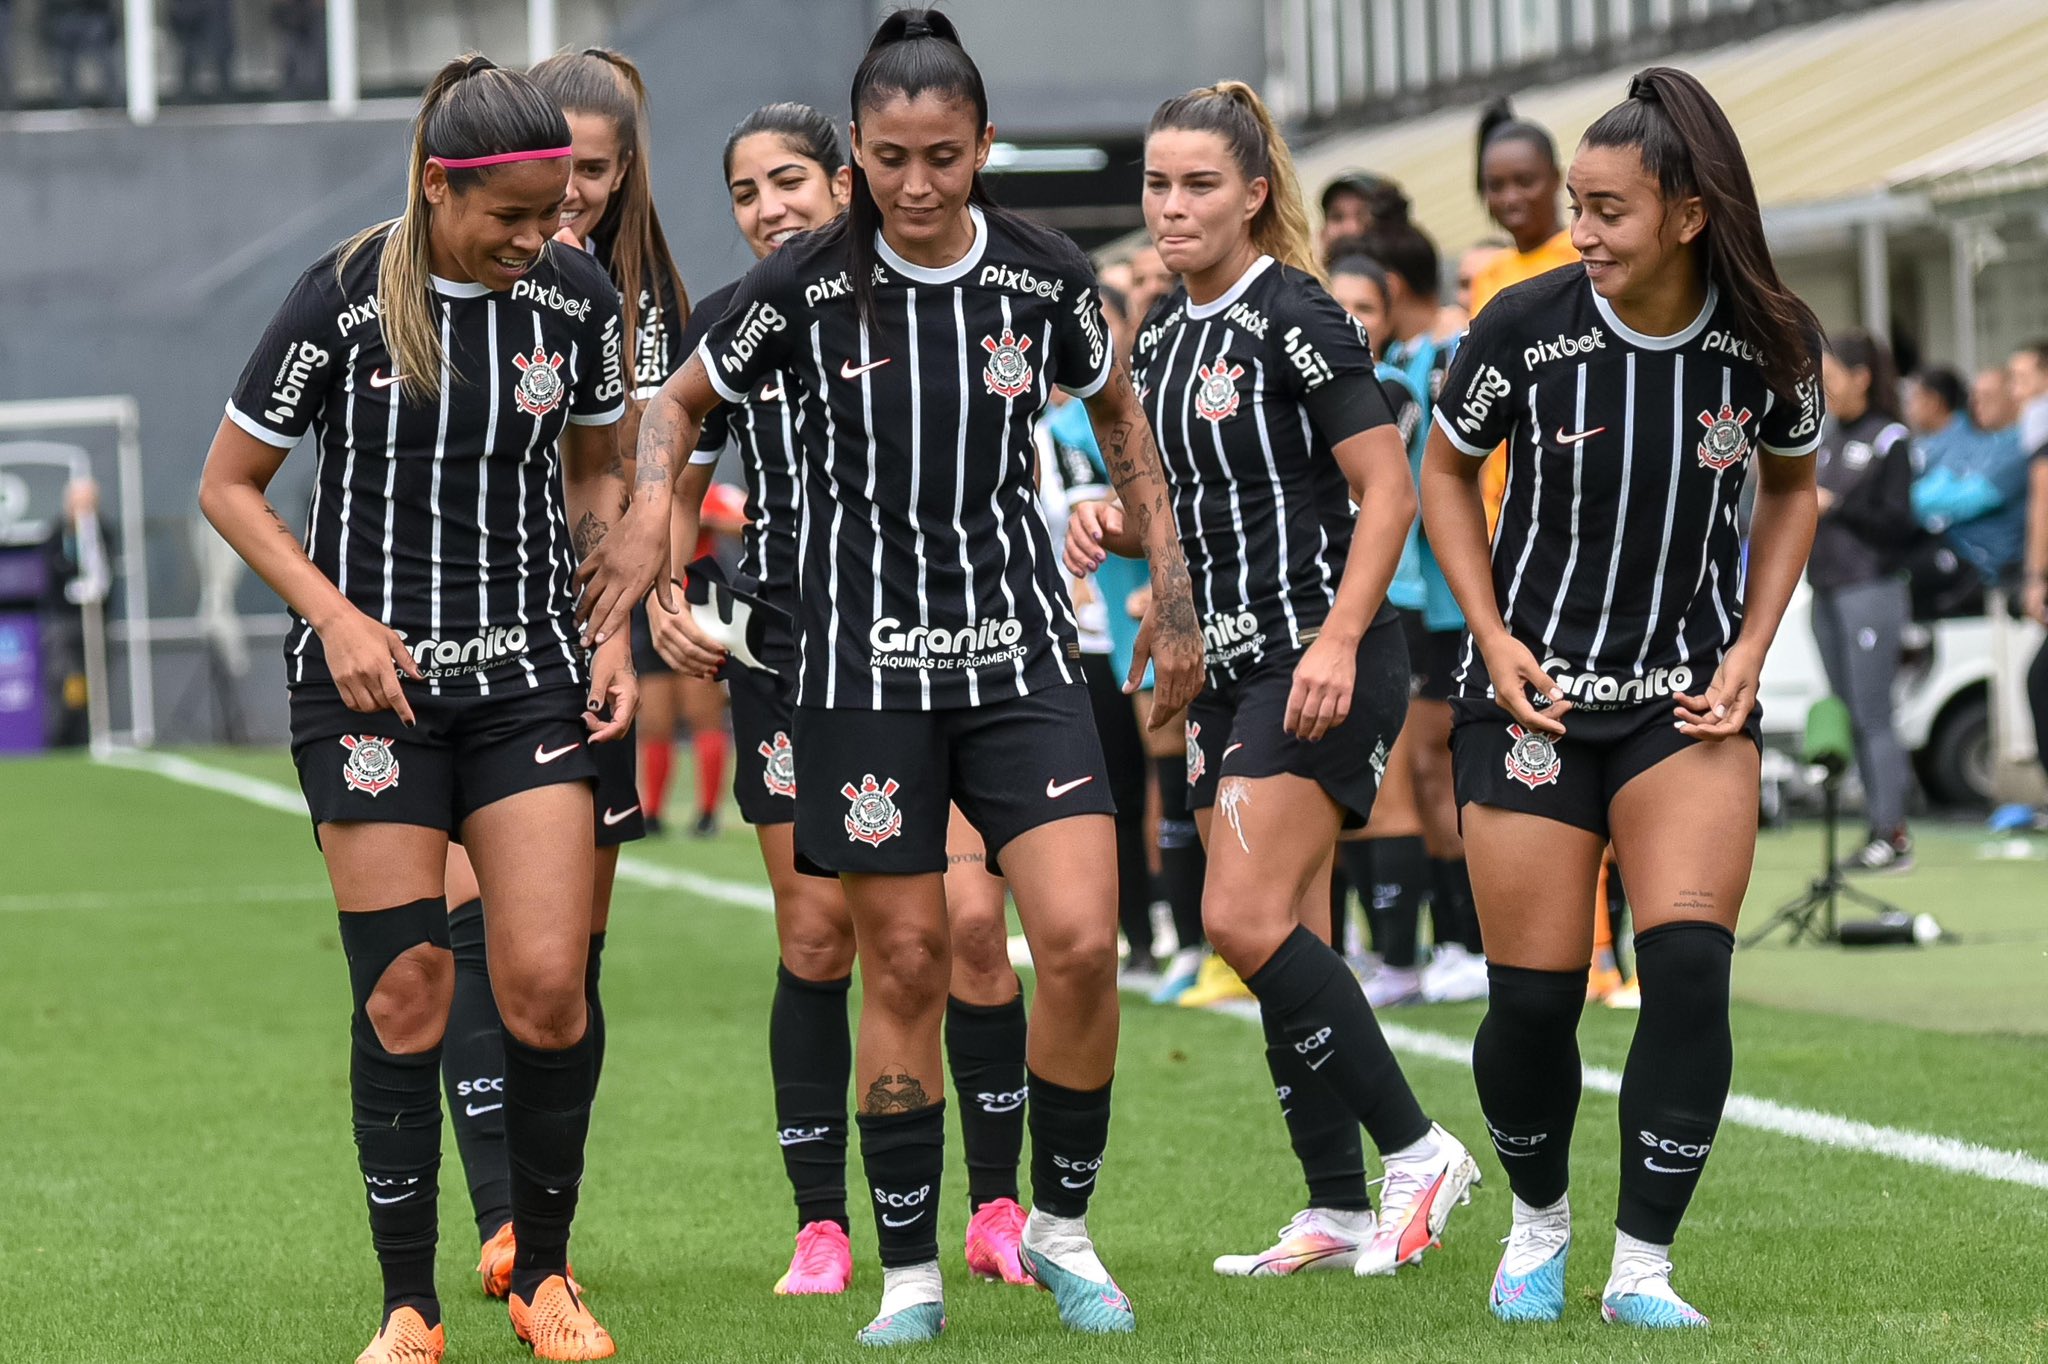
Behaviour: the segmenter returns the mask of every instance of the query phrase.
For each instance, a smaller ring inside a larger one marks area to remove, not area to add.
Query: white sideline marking
[[[1835,1149],[1874,1154],[1947,1172],[2048,1190],[2048,1164],[2022,1151],[2001,1150],[1944,1136],[1882,1126],[1752,1096],[1731,1093],[1723,1113],[1726,1122]],[[146,772],[305,818],[306,812],[301,794],[281,785],[173,755],[124,750],[98,761]],[[765,886],[715,878],[622,855],[617,874],[643,887],[678,891],[761,913],[772,909],[772,896]],[[1383,1021],[1382,1028],[1391,1046],[1404,1054],[1470,1067],[1470,1041]],[[1606,1067],[1584,1067],[1584,1087],[1609,1095],[1619,1094],[1621,1074]],[[1258,1022],[1258,1008],[1248,1001],[1239,1001],[1211,1010]]]
[[[0,913],[55,911],[63,912],[139,908],[160,908],[195,905],[264,904],[287,902],[332,902],[332,891],[325,885],[301,885],[293,886],[248,886],[225,890],[217,888],[196,888],[145,890],[129,892],[62,892],[46,894],[20,894],[0,896]]]

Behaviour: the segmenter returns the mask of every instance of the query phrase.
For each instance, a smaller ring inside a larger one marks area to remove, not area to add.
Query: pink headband
[[[473,169],[521,161],[566,158],[571,156],[573,149],[567,146],[557,148],[530,150],[467,158],[456,158],[433,156],[426,158],[448,170],[459,169]]]

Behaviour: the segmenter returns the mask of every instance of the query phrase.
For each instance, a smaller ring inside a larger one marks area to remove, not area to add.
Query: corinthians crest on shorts
[[[1551,738],[1545,734],[1527,731],[1518,724],[1510,724],[1507,729],[1512,742],[1506,757],[1507,776],[1532,789],[1557,782],[1563,762]]]
[[[873,774],[866,774],[859,788],[848,782],[842,788],[842,794],[852,803],[844,822],[850,840],[877,846],[901,833],[902,813],[891,799],[900,786],[894,779],[886,779],[879,784]]]
[[[516,404],[522,411],[537,418],[545,416],[557,407],[565,394],[565,387],[558,371],[564,359],[559,352],[550,356],[538,343],[530,355],[515,353],[511,361],[521,373],[514,395]]]
[[[1244,375],[1244,367],[1230,362],[1227,356],[1220,354],[1213,364],[1199,367],[1197,373],[1199,383],[1195,393],[1194,404],[1197,415],[1217,425],[1236,414],[1240,404],[1240,396],[1235,382]]]
[[[758,751],[764,760],[763,780],[769,794],[793,799],[796,794],[792,744],[786,732],[777,730],[771,743],[765,741],[758,745]]]
[[[399,783],[400,766],[392,751],[390,741],[380,736],[368,735],[342,735],[338,741],[350,753],[342,773],[347,789],[375,796]]]
[[[1206,770],[1206,760],[1199,742],[1200,724],[1190,720],[1185,723],[1187,783],[1192,787],[1197,784]]]
[[[1747,407],[1736,413],[1730,404],[1724,402],[1717,413],[1703,410],[1696,419],[1707,429],[1698,446],[1698,456],[1702,466],[1719,471],[1724,470],[1739,462],[1750,451],[1746,425],[1753,415]]]
[[[990,355],[983,374],[988,391],[1006,399],[1017,397],[1030,389],[1034,373],[1026,355],[1032,344],[1030,337],[1017,338],[1009,327],[1004,327],[999,338],[984,336],[981,344]]]

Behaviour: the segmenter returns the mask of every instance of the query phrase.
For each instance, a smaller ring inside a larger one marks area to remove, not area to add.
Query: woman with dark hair
[[[1032,431],[1055,381],[1088,402],[1111,477],[1144,524],[1155,597],[1134,664],[1157,663],[1156,726],[1181,709],[1199,685],[1199,630],[1157,460],[1127,371],[1112,353],[1087,259],[1065,238],[994,207],[979,177],[994,144],[983,82],[945,14],[906,8],[884,19],[852,81],[853,180],[848,214],[762,260],[650,411],[642,446],[667,452],[696,448],[703,419],[772,381],[789,385],[803,422],[794,758],[796,865],[840,877],[861,946],[864,995],[857,1050],[862,1145],[885,1272],[881,1311],[859,1338],[877,1345],[934,1339],[945,1323],[935,1235],[944,1138],[940,1042],[951,967],[943,873],[950,808],[957,803],[1010,883],[1038,974],[1028,1039],[1033,1202],[1019,1257],[1073,1330],[1131,1331],[1132,1308],[1099,1260],[1084,1220],[1106,1147],[1117,1028],[1115,889],[1106,873],[1115,856],[1108,786],[1065,590],[1036,497]]]
[[[1476,186],[1489,216],[1510,238],[1510,248],[1491,259],[1475,276],[1470,311],[1476,316],[1497,293],[1509,286],[1576,261],[1579,257],[1559,210],[1563,179],[1554,140],[1542,126],[1516,117],[1510,100],[1504,95],[1485,106],[1478,128]]]
[[[624,609],[648,590],[666,559],[670,468],[659,451],[627,482],[616,438],[628,386],[618,290],[588,255],[552,242],[569,177],[570,133],[558,104],[526,77],[472,55],[447,64],[428,87],[415,123],[406,211],[327,254],[302,276],[247,365],[202,473],[200,505],[213,524],[288,604],[295,620],[286,642],[294,756],[335,893],[354,1000],[350,1076],[357,1148],[384,1285],[383,1322],[361,1361],[439,1361],[444,1341],[434,1277],[441,1118],[437,1077],[454,978],[444,880],[450,840],[464,844],[490,906],[490,980],[504,1019],[504,1104],[509,1216],[518,1243],[507,1295],[514,1332],[543,1359],[609,1357],[613,1341],[582,1304],[565,1264],[596,1077],[597,1027],[586,997],[594,866],[591,744],[621,741],[637,704]],[[312,429],[318,460],[305,544],[288,533],[264,494],[289,449]]]
[[[1210,684],[1186,717],[1189,798],[1209,854],[1202,912],[1209,941],[1259,1001],[1269,1067],[1309,1200],[1265,1250],[1216,1258],[1219,1275],[1267,1277],[1317,1269],[1387,1276],[1422,1257],[1479,1174],[1467,1150],[1419,1106],[1332,936],[1331,869],[1339,833],[1370,818],[1406,708],[1410,677],[1401,627],[1385,599],[1416,508],[1398,409],[1413,429],[1420,413],[1414,391],[1378,374],[1364,333],[1322,285],[1290,153],[1270,114],[1251,86],[1231,80],[1165,101],[1147,127],[1144,204],[1149,232],[1183,284],[1152,312],[1134,359],[1197,584]],[[1077,507],[1066,542],[1069,567],[1086,572],[1130,544],[1120,511],[1102,503]],[[1385,1174],[1377,1216],[1367,1191],[1361,1127],[1381,1152]]]
[[[1831,690],[1847,704],[1853,722],[1857,768],[1864,786],[1869,832],[1865,843],[1843,861],[1845,871],[1904,872],[1913,868],[1913,850],[1905,816],[1912,783],[1911,762],[1896,729],[1893,692],[1911,601],[1905,569],[1908,548],[1920,530],[1912,506],[1914,455],[1911,435],[1901,415],[1898,378],[1887,346],[1866,331],[1849,330],[1830,337],[1820,363],[1828,410],[1815,456],[1820,518],[1806,575],[1813,589],[1812,626]]]
[[[1588,906],[1610,840],[1630,890],[1642,1003],[1620,1090],[1621,1198],[1604,1318],[1651,1329],[1706,1325],[1671,1286],[1670,1247],[1714,1141],[1733,1063],[1728,1008],[1733,933],[1753,860],[1759,780],[1757,677],[1813,541],[1821,400],[1816,320],[1776,274],[1743,150],[1720,108],[1692,75],[1660,66],[1635,77],[1626,99],[1588,128],[1567,179],[1581,264],[1509,288],[1481,313],[1452,364],[1426,457],[1422,493],[1429,539],[1468,621],[1452,743],[1465,846],[1488,955],[1489,1004],[1472,1052],[1479,1098],[1514,1193],[1512,1226],[1490,1301],[1502,1320],[1555,1320],[1564,1312],[1569,1148],[1581,1084],[1577,1039],[1592,946]],[[1480,460],[1506,441],[1510,478],[1499,531],[1490,544],[1477,479]],[[1752,463],[1759,479],[1746,566],[1735,510]]]

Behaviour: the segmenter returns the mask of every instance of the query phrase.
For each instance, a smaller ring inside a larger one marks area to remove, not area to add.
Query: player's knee
[[[1686,920],[1658,924],[1635,935],[1635,962],[1646,1006],[1654,995],[1660,1008],[1698,1018],[1725,1017],[1728,1008],[1734,937],[1727,927],[1706,921]]]
[[[384,1050],[394,1055],[418,1054],[441,1043],[453,994],[454,962],[450,949],[422,942],[400,954],[386,967],[364,1005],[364,1012]]]
[[[582,1038],[588,1025],[586,989],[581,974],[572,982],[547,981],[526,983],[522,988],[499,993],[501,1013],[506,1031],[521,1043],[542,1050],[561,1050],[574,1045]]]
[[[816,981],[841,979],[851,972],[855,955],[855,941],[851,920],[834,884],[819,878],[797,876],[791,879],[810,882],[808,886],[774,886],[779,921],[778,934],[782,961],[789,970],[803,979]]]
[[[1114,988],[1117,959],[1114,922],[1105,918],[1094,916],[1055,925],[1034,934],[1032,964],[1042,989],[1049,988],[1075,994],[1090,994]]]
[[[1205,889],[1202,908],[1204,933],[1218,955],[1241,975],[1257,969],[1284,941],[1293,928],[1293,901],[1281,884],[1218,884],[1212,873],[1211,885]]]
[[[921,1018],[941,1010],[950,984],[950,958],[944,925],[893,924],[869,933],[862,943],[862,983],[864,1007],[878,1008],[899,1019]]]

